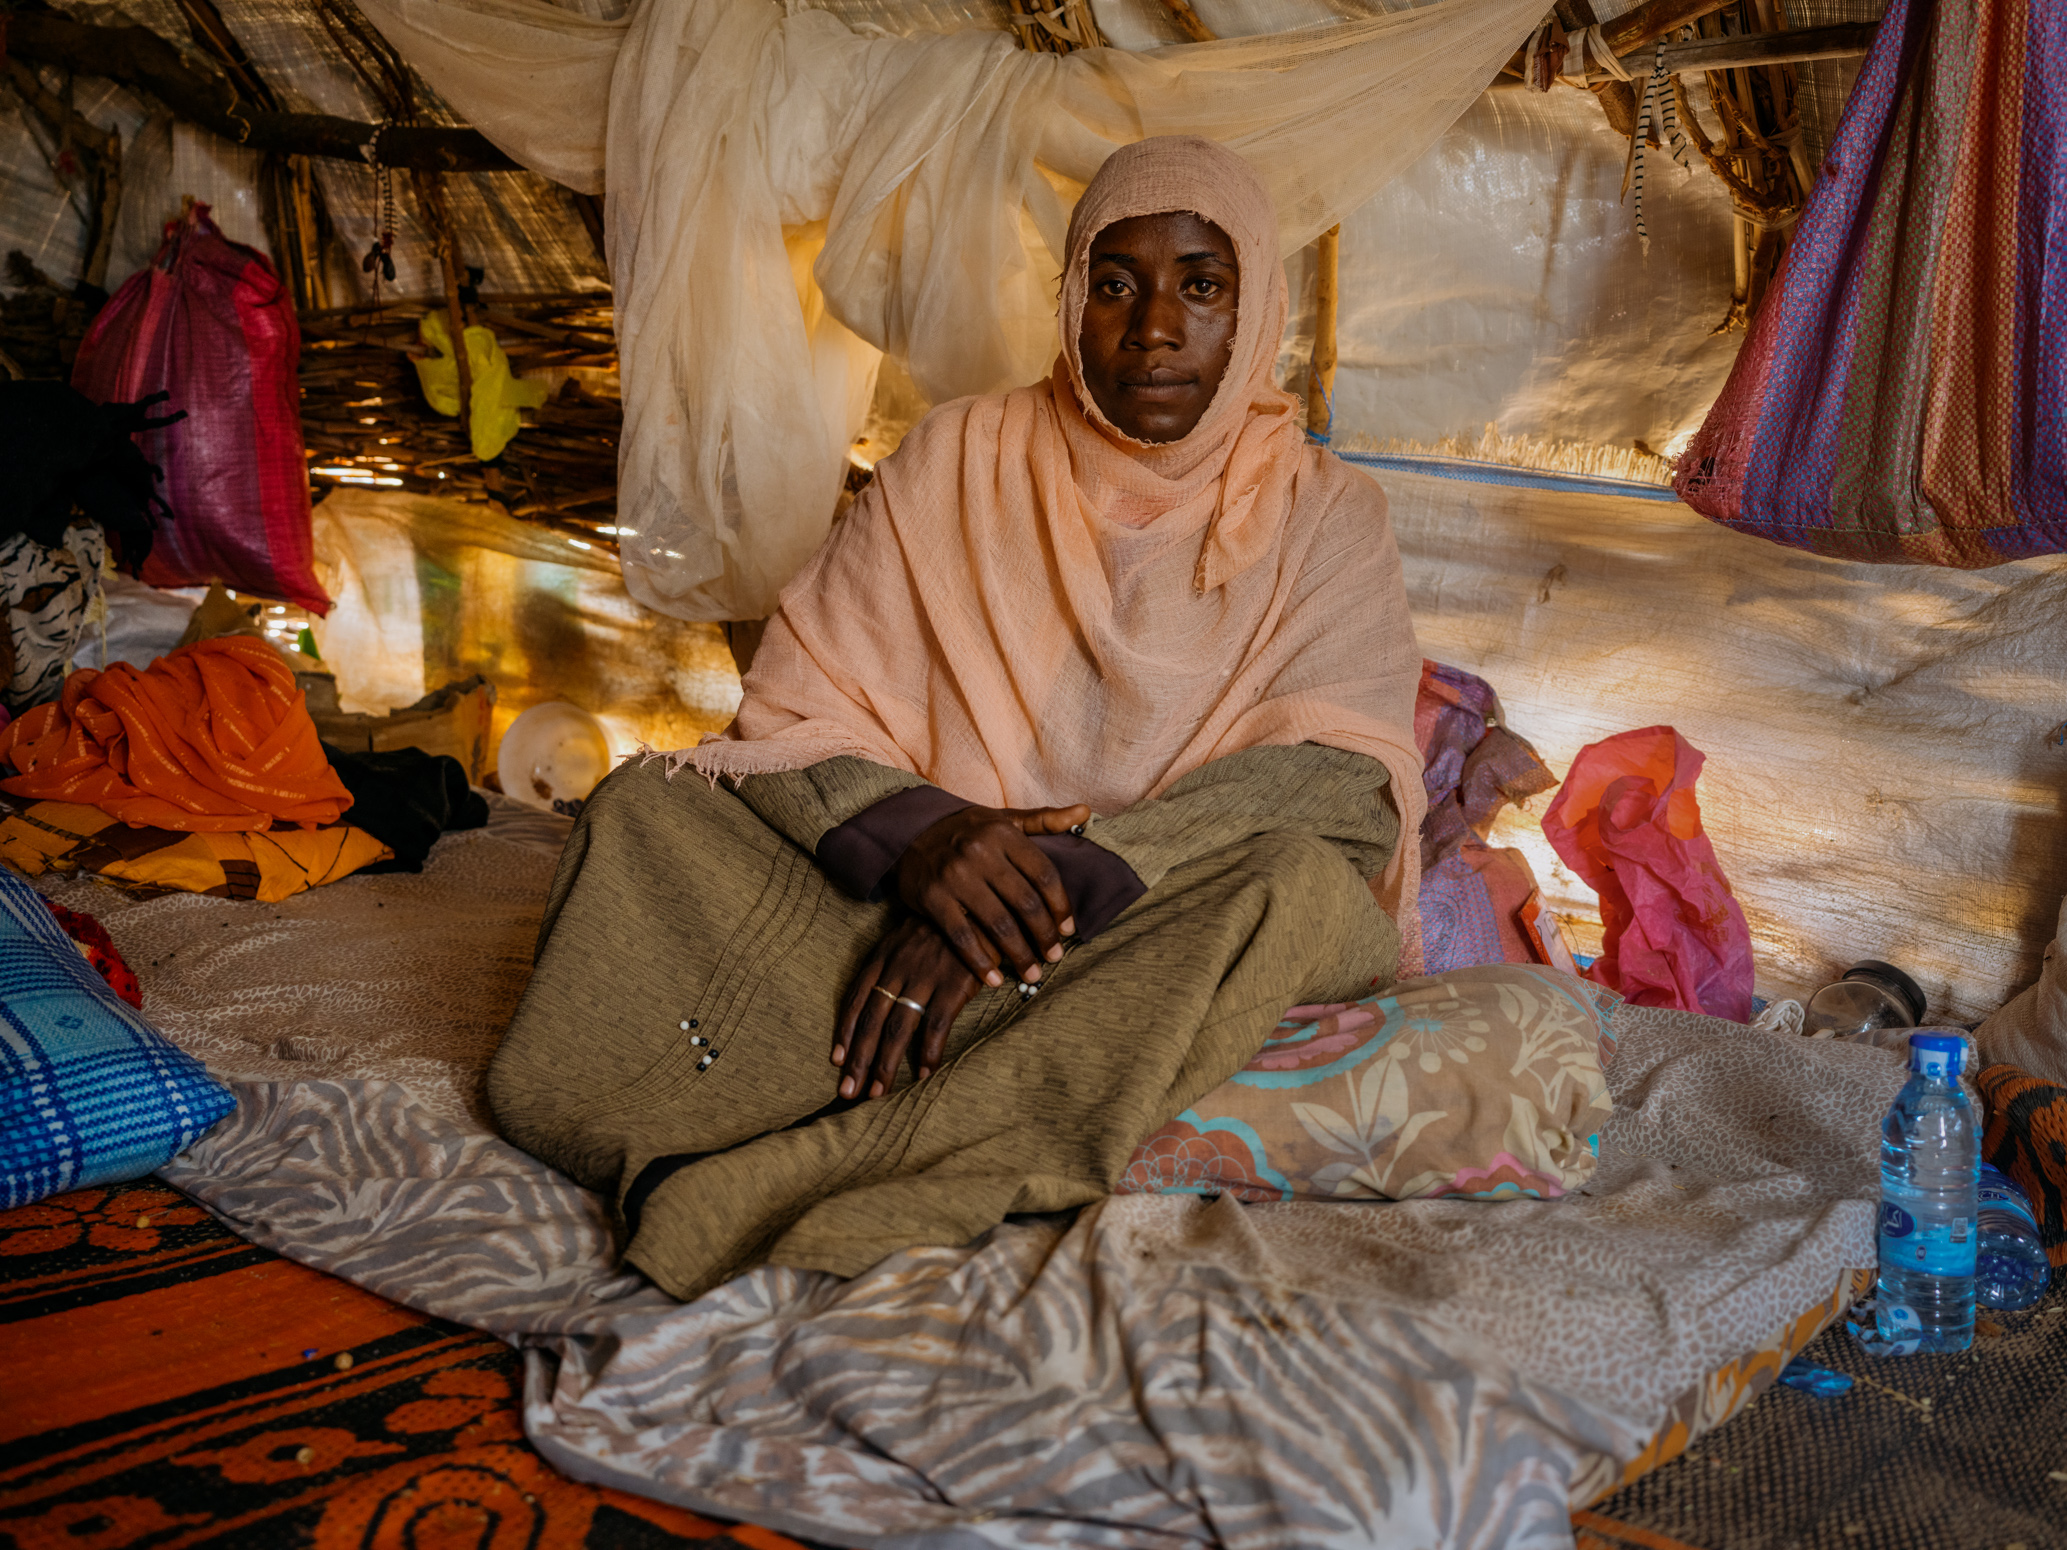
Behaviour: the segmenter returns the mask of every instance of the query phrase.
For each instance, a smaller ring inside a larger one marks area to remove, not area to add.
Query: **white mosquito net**
[[[899,359],[927,401],[998,390],[1038,378],[1051,363],[1056,255],[1074,197],[1114,147],[1149,134],[1195,132],[1229,143],[1255,164],[1279,201],[1284,252],[1296,251],[1416,160],[1473,100],[1541,14],[1542,0],[1462,0],[1283,33],[1173,49],[1034,54],[970,15],[968,30],[896,35],[879,22],[757,0],[672,0],[607,19],[532,0],[363,0],[367,14],[457,111],[524,164],[579,189],[605,191],[625,399],[619,515],[627,587],[648,606],[686,619],[758,618],[825,533],[884,351]]]

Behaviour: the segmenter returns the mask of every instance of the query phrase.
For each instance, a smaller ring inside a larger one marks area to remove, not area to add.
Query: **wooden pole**
[[[467,323],[461,298],[455,238],[448,228],[439,241],[444,275],[448,327],[451,332],[455,357],[458,399],[458,419],[471,447],[471,408],[472,384],[470,356],[465,336]]]
[[[303,281],[311,311],[327,309],[331,304],[322,233],[325,224],[318,214],[321,198],[309,157],[295,156],[286,159],[286,177],[284,189],[291,201],[293,233],[290,239],[298,246]]]
[[[1332,431],[1333,392],[1336,379],[1340,224],[1328,229],[1316,240],[1315,328],[1310,367],[1306,425],[1309,434],[1325,439]]]
[[[1217,40],[1217,35],[1210,30],[1199,16],[1189,0],[1163,0],[1164,6],[1178,27],[1192,42],[1208,42]]]
[[[105,289],[114,232],[121,199],[121,150],[119,134],[111,129],[107,140],[99,155],[95,184],[96,192],[90,243],[83,274],[85,283],[97,289]]]
[[[1767,31],[1761,33],[1699,38],[1688,42],[1667,45],[1663,51],[1667,73],[1693,73],[1861,56],[1870,50],[1878,23],[1847,23],[1812,29]]]
[[[1748,321],[1751,273],[1751,227],[1742,214],[1733,214],[1733,317],[1743,308],[1744,320]]]
[[[1646,0],[1643,4],[1602,25],[1602,38],[1619,58],[1636,49],[1703,17],[1726,8],[1738,0]]]

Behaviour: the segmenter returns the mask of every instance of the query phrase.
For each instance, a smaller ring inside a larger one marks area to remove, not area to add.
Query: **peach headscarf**
[[[1295,400],[1271,380],[1287,302],[1272,200],[1243,160],[1209,140],[1162,136],[1116,151],[1086,189],[1070,224],[1060,309],[1061,355],[1049,379],[1032,387],[940,405],[917,425],[779,600],[729,732],[681,757],[712,778],[789,770],[847,753],[912,772],[966,799],[1004,807],[1084,803],[1107,815],[1154,795],[1202,764],[1249,747],[1316,742],[1382,760],[1403,823],[1397,854],[1378,891],[1411,944],[1423,787],[1411,722],[1420,662],[1383,493],[1371,479],[1303,440]],[[1093,238],[1122,218],[1194,211],[1231,237],[1240,268],[1240,305],[1230,361],[1213,402],[1189,436],[1160,446],[1134,441],[1107,422],[1084,386],[1077,350]]]

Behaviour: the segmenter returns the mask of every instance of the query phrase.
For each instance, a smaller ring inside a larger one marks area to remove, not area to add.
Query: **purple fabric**
[[[1718,401],[1680,462],[1674,486],[1691,507],[1728,526],[1833,557],[1874,562],[1986,565],[2067,549],[2067,9],[2055,0],[1986,0],[1978,9],[1926,0],[1893,0],[1849,98],[1836,137],[1791,240],[1787,256]],[[2004,325],[2014,359],[1983,361],[2013,418],[1919,395],[1943,364],[1926,338],[1939,308],[1968,332]],[[1973,242],[2015,257],[2007,295],[1994,261],[1940,272],[1941,256]],[[1965,206],[1951,201],[1958,178],[1982,178],[1981,220],[2003,226],[1969,233]],[[2003,223],[1992,169],[2005,153],[2015,170],[2014,221]],[[2015,91],[2018,123],[2000,122],[1990,92]],[[2010,48],[2021,50],[2021,78],[1994,74]]]
[[[975,804],[932,785],[923,785],[905,789],[877,802],[826,833],[820,839],[815,856],[821,868],[836,885],[857,898],[877,903],[885,896],[887,879],[913,840],[938,821]]]
[[[1423,869],[1417,900],[1422,919],[1423,972],[1431,974],[1506,961],[1529,961],[1519,926],[1511,917],[1522,901],[1516,897],[1497,902],[1481,868],[1490,855],[1482,839],[1503,807],[1554,787],[1558,782],[1527,743],[1498,725],[1499,701],[1489,682],[1454,666],[1424,660],[1415,713],[1416,740],[1424,761],[1424,786],[1430,803],[1419,834]],[[1516,856],[1511,868],[1534,885],[1525,863]],[[1480,867],[1467,860],[1467,851],[1480,859]]]
[[[1859,294],[1857,281],[1868,225],[1864,218],[1890,169],[1890,132],[1903,92],[1929,47],[1932,7],[1928,0],[1896,1],[1881,23],[1791,244],[1785,277],[1766,304],[1777,312],[1771,336],[1775,342],[1754,444],[1761,454],[1746,461],[1738,526],[1769,525],[1784,542],[1794,528],[1828,528],[1845,397],[1856,345]]]
[[[1461,968],[1501,963],[1507,958],[1489,890],[1480,874],[1455,850],[1422,875],[1418,897],[1423,939],[1423,973],[1433,975]]]
[[[1423,784],[1432,809],[1461,785],[1466,757],[1479,744],[1498,708],[1497,695],[1484,679],[1460,669],[1425,660],[1416,709],[1416,735],[1424,761]]]
[[[1428,808],[1419,834],[1424,885],[1444,857],[1454,853],[1471,832],[1458,796],[1468,757],[1486,735],[1489,721],[1497,710],[1497,697],[1486,680],[1459,669],[1424,659],[1415,713],[1416,740],[1424,762],[1423,779]]]
[[[855,897],[877,902],[886,896],[889,877],[911,842],[940,820],[975,804],[931,785],[910,788],[883,799],[820,837],[817,862],[835,884]],[[1088,839],[1070,834],[1034,836],[1034,842],[1055,866],[1073,908],[1078,940],[1091,940],[1147,890],[1135,873],[1118,855]]]
[[[1046,853],[1056,867],[1074,909],[1078,940],[1089,941],[1105,929],[1117,916],[1147,891],[1136,873],[1121,857],[1087,838],[1068,834],[1035,836],[1035,845]]]

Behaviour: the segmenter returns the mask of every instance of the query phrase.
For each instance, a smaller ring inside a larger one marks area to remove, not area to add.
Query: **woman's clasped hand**
[[[923,1080],[939,1065],[950,1027],[981,984],[1003,986],[1007,967],[1027,987],[1039,983],[1044,965],[1061,961],[1064,940],[1076,933],[1073,910],[1058,870],[1030,836],[1066,833],[1090,820],[1089,807],[1012,810],[972,806],[939,820],[910,843],[895,870],[896,894],[909,912],[864,961],[841,1006],[830,1060],[842,1069],[840,1097],[879,1097],[890,1090],[899,1064],[909,1051],[915,1078]]]

